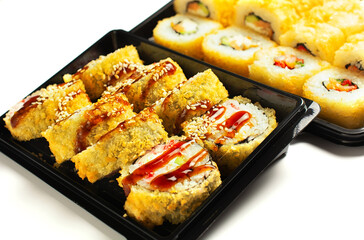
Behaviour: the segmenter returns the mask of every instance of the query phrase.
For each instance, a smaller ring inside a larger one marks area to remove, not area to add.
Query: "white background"
[[[335,144],[309,134],[305,134],[296,138],[290,145],[286,156],[271,166],[250,185],[247,189],[211,226],[201,238],[205,239],[246,239],[364,239],[364,147],[347,147]],[[97,1],[40,1],[0,0],[0,114],[5,113],[11,106],[31,92],[110,30],[115,29],[129,30],[163,6],[167,0]],[[0,239],[98,239],[123,239],[121,235],[30,173],[0,152]]]

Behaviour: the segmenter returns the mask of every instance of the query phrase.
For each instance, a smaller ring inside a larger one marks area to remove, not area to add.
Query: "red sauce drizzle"
[[[185,141],[180,141],[175,143],[166,151],[154,159],[145,164],[141,166],[132,173],[125,178],[123,180],[123,188],[126,195],[126,196],[130,193],[130,189],[132,185],[134,185],[141,179],[147,176],[152,176],[157,169],[161,168],[167,164],[172,159],[176,157],[181,155],[181,149],[182,145],[186,143]]]
[[[197,167],[194,167],[196,163],[197,163],[205,158],[208,154],[207,150],[201,149],[200,151],[191,158],[179,168],[171,172],[157,177],[152,180],[151,185],[153,189],[157,189],[161,191],[166,191],[172,187],[179,182],[183,182],[182,181],[205,171],[211,170],[215,168],[214,166],[210,165],[201,165]]]
[[[24,117],[27,112],[32,108],[36,107],[38,105],[33,103],[37,102],[39,95],[35,95],[37,96],[28,97],[23,100],[22,99],[23,105],[19,110],[14,113],[10,120],[11,125],[14,129]]]

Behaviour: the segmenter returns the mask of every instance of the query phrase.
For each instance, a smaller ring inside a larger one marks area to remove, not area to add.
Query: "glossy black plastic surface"
[[[221,186],[195,211],[193,215],[184,222],[178,225],[165,224],[152,230],[148,229],[131,219],[124,216],[125,212],[123,208],[125,197],[123,191],[117,184],[115,180],[117,175],[99,181],[94,184],[81,180],[74,171],[74,164],[68,161],[57,167],[53,166],[55,162],[45,139],[39,139],[26,142],[19,142],[13,139],[10,133],[4,126],[3,119],[0,128],[0,150],[66,196],[81,206],[129,239],[196,239],[206,230],[218,215],[224,211],[229,205],[246,187],[256,177],[272,162],[286,153],[289,144],[295,136],[299,133],[315,118],[319,111],[318,105],[310,100],[305,99],[273,89],[206,64],[161,47],[142,38],[121,30],[115,30],[108,33],[88,49],[39,87],[44,87],[50,84],[62,82],[62,76],[66,73],[73,73],[90,61],[101,55],[107,54],[123,46],[132,44],[137,48],[141,58],[146,64],[158,61],[165,58],[170,57],[180,64],[188,78],[210,67],[220,79],[228,90],[231,96],[242,95],[260,103],[265,107],[273,107],[277,113],[278,126],[267,138],[236,170],[224,179]]]

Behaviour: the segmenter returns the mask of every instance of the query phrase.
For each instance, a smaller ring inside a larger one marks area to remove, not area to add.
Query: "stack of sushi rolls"
[[[125,191],[127,198],[125,204],[125,209],[129,217],[132,217],[144,225],[151,228],[157,225],[161,225],[166,221],[175,224],[181,223],[189,217],[202,203],[221,183],[220,173],[216,165],[207,151],[195,140],[182,137],[171,137],[164,142],[156,146],[138,159],[131,165],[121,171],[121,175],[117,180],[119,184]]]
[[[330,66],[327,62],[314,57],[308,53],[300,51],[294,48],[278,46],[279,47],[272,48],[268,51],[260,51],[256,54],[254,62],[249,67],[249,75],[252,79],[285,91],[298,95],[302,95],[302,88],[305,81],[315,74]]]
[[[265,49],[276,46],[275,42],[249,29],[244,27],[231,26],[207,35],[204,39],[202,46],[205,61],[230,71],[241,75],[245,77],[249,77],[249,71],[248,67],[254,60],[255,53],[259,50]]]
[[[125,95],[121,93],[103,95],[97,102],[80,109],[64,120],[57,123],[41,134],[45,137],[49,144],[49,147],[55,158],[57,164],[60,164],[86,149],[88,147],[96,143],[101,136],[115,128],[119,123],[134,116],[135,114],[131,105]]]
[[[187,80],[180,66],[170,58],[167,58],[143,67],[139,67],[139,70],[125,78],[117,78],[113,85],[109,86],[106,93],[115,92],[121,92],[125,94],[132,105],[133,103],[134,111],[139,112],[145,108],[153,105],[158,100],[167,96],[168,92],[174,89],[178,85]]]
[[[175,12],[179,14],[191,14],[199,17],[208,18],[212,20],[220,22],[223,26],[227,26],[231,24],[233,14],[231,14],[231,10],[235,5],[238,0],[174,0],[174,6]]]
[[[166,139],[167,135],[159,118],[155,113],[154,108],[146,108],[137,115],[122,122],[116,127],[102,136],[97,142],[89,147],[85,150],[72,157],[71,161],[75,163],[75,167],[80,178],[85,179],[86,177],[89,182],[93,183],[101,179],[116,173],[121,168],[126,167],[145,152]]]
[[[85,87],[82,81],[72,81],[68,83],[56,84],[50,85],[35,92],[25,98],[9,110],[4,119],[6,126],[14,138],[20,141],[26,141],[42,137],[41,133],[46,130],[51,126],[65,118],[66,118],[78,109],[90,105],[91,102],[85,90]]]
[[[364,69],[364,32],[349,36],[346,42],[346,43],[338,49],[335,53],[334,65],[338,67],[345,68],[355,72],[363,73]]]
[[[364,79],[361,74],[355,73],[342,68],[333,67],[320,72],[309,79],[308,79],[303,88],[303,96],[316,101],[321,107],[320,117],[330,122],[349,129],[359,128],[364,126]]]
[[[253,104],[250,99],[239,96],[229,99],[212,107],[212,109],[202,116],[193,118],[189,121],[183,123],[183,130],[186,136],[193,138],[197,138],[203,141],[204,145],[209,151],[211,155],[216,162],[222,174],[226,176],[229,174],[247,158],[266,137],[276,128],[277,124],[275,114],[275,110],[270,108],[264,108],[258,103]]]
[[[163,124],[167,132],[172,135],[181,133],[181,124],[186,121],[196,116],[201,115],[209,110],[214,105],[224,100],[228,97],[228,92],[221,82],[211,69],[208,69],[203,72],[198,73],[181,84],[177,87],[166,97],[157,102],[154,106],[159,117],[163,120]]]
[[[222,24],[216,21],[211,20],[207,18],[198,17],[193,15],[187,14],[177,14],[177,15],[167,18],[160,20],[156,26],[153,31],[153,35],[155,42],[162,45],[195,58],[202,59],[203,55],[201,46],[204,36],[214,30],[222,28]]]
[[[239,0],[235,6],[235,13],[234,24],[238,26],[245,26],[279,43],[280,43],[280,35],[287,31],[289,27],[297,21],[298,17],[294,6],[290,1],[286,0]]]
[[[135,47],[130,45],[119,49],[105,56],[102,55],[97,59],[91,61],[82,68],[73,74],[67,74],[63,77],[65,82],[79,79],[83,81],[87,92],[91,100],[97,100],[105,90],[111,77],[115,75],[115,65],[120,64],[121,58],[124,63],[143,64],[139,57],[139,55]]]

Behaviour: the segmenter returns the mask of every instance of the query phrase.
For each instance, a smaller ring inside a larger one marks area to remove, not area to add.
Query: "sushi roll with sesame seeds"
[[[176,88],[165,98],[158,101],[154,106],[159,117],[163,120],[163,124],[167,132],[171,135],[181,133],[181,123],[195,116],[201,115],[210,109],[214,105],[224,100],[228,97],[228,92],[218,78],[212,71],[211,69],[208,69],[203,72],[198,73],[186,81],[181,84]]]
[[[198,17],[191,15],[187,15],[177,14],[177,15],[167,18],[160,20],[156,26],[153,31],[153,35],[155,42],[159,44],[182,53],[195,58],[202,59],[203,55],[201,46],[204,36],[214,30],[222,28],[222,25],[218,22],[204,18]]]
[[[232,16],[231,12],[235,5],[238,0],[174,0],[174,6],[175,12],[181,14],[191,14],[199,17],[208,18],[219,22],[226,26],[230,25],[232,20],[231,17]]]
[[[335,53],[334,64],[335,66],[348,69],[348,70],[360,73],[364,73],[364,33],[360,33],[351,36],[347,39],[345,44],[338,49]]]
[[[221,183],[220,174],[218,168],[211,158],[207,150],[206,150],[194,140],[188,139],[181,137],[174,137],[169,139],[165,142],[156,146],[134,162],[130,167],[125,168],[121,171],[121,175],[117,180],[127,196],[124,207],[128,216],[133,218],[142,224],[150,228],[168,222],[174,224],[179,224],[186,220],[206,199]]]
[[[135,116],[120,123],[113,129],[102,136],[99,139],[96,143],[71,158],[71,161],[75,163],[75,167],[80,178],[85,179],[86,177],[89,182],[93,183],[103,178],[111,175],[115,173],[119,170],[129,165],[137,158],[142,155],[145,151],[149,150],[154,146],[164,141],[167,137],[167,135],[160,120],[152,108],[147,108]]]
[[[202,47],[204,54],[204,61],[208,62],[222,68],[241,75],[245,77],[249,77],[249,72],[248,67],[254,60],[254,56],[257,51],[261,49],[267,49],[276,46],[275,42],[249,29],[242,27],[231,26],[227,28],[217,31],[206,36],[203,42]]]
[[[67,82],[73,80],[81,79],[85,85],[86,91],[90,95],[91,100],[95,100],[99,98],[113,76],[115,72],[114,66],[121,63],[143,64],[139,57],[137,50],[134,46],[130,45],[119,49],[105,56],[101,55],[100,57],[96,59],[91,61],[80,69],[74,74],[67,74],[63,76],[64,81]]]
[[[170,58],[167,58],[143,67],[136,71],[127,78],[125,79],[118,79],[115,84],[109,87],[106,92],[124,92],[130,103],[134,105],[134,110],[138,112],[147,107],[151,106],[158,100],[167,96],[167,94],[179,84],[187,80],[180,66]]]
[[[121,93],[110,95],[106,95],[99,99],[97,102],[78,110],[69,117],[64,120],[57,123],[41,134],[45,137],[49,144],[49,147],[54,156],[57,163],[60,164],[92,145],[103,135],[117,126],[121,122],[135,115],[130,104],[125,95]]]
[[[234,24],[238,26],[245,26],[279,43],[279,38],[281,34],[285,33],[294,22],[297,21],[298,17],[293,4],[290,1],[286,0],[239,0],[235,7],[235,11]]]
[[[249,67],[250,78],[276,88],[298,95],[302,95],[302,87],[305,81],[312,76],[322,70],[329,67],[329,63],[326,62],[312,56],[311,55],[289,47],[282,47],[280,46],[275,48],[271,48],[270,51],[263,51],[256,53],[255,60]]]
[[[364,79],[361,74],[355,73],[342,68],[333,67],[317,74],[310,78],[304,85],[303,92],[303,96],[316,102],[321,106],[321,111],[319,117],[337,125],[341,126],[345,128],[352,129],[364,127]]]
[[[302,19],[292,26],[288,31],[281,35],[280,40],[280,44],[283,46],[287,46],[301,50],[309,53],[314,56],[318,57],[330,63],[333,63],[336,50],[338,50],[345,42],[345,36],[343,32],[338,28],[329,24],[322,22],[311,21],[307,19]]]
[[[67,117],[78,109],[90,105],[91,101],[85,91],[85,88],[82,81],[73,81],[68,83],[56,84],[50,85],[35,92],[24,99],[9,110],[4,118],[5,124],[14,138],[21,141],[26,141],[42,137],[41,132],[45,131],[49,127]]]
[[[251,154],[276,127],[277,125],[275,114],[275,110],[270,108],[264,108],[258,103],[253,104],[249,99],[238,96],[232,99],[228,99],[222,103],[214,106],[213,108],[201,117],[197,117],[183,123],[183,130],[186,136],[188,137],[201,139],[219,168],[223,176],[228,175]]]

